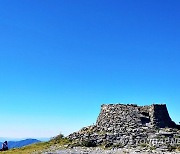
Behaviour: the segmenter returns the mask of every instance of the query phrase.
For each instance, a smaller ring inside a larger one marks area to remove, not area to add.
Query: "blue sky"
[[[104,103],[135,103],[139,105],[146,105],[154,103],[166,103],[168,107],[170,115],[174,121],[179,122],[180,96],[180,27],[180,1],[176,0],[172,1],[168,0],[116,0],[112,1],[106,0],[93,0],[89,1],[79,0],[25,0],[8,0],[4,1],[0,1],[0,101],[1,109],[0,116],[1,120],[0,137],[12,137],[16,138],[27,137],[51,137],[60,133],[68,134],[79,129],[84,126],[91,125],[95,122],[100,110],[100,105]]]

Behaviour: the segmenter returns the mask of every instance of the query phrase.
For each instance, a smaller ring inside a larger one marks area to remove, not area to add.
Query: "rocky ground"
[[[95,125],[88,126],[81,129],[80,131],[71,134],[66,138],[71,142],[65,147],[57,147],[53,146],[47,150],[40,153],[49,154],[55,153],[58,154],[135,154],[140,153],[149,154],[153,153],[160,154],[171,154],[180,153],[180,126],[175,124],[171,119],[169,115],[165,104],[155,104],[148,106],[139,106],[132,104],[125,105],[123,104],[111,104],[107,105],[101,105],[101,111],[98,117]]]
[[[151,153],[158,154],[176,154],[180,153],[180,152],[164,152],[157,150],[151,150],[153,151],[142,149],[115,149],[105,150],[101,148],[87,148],[77,147],[70,149],[55,150],[53,146],[52,149],[48,149],[50,150],[42,153],[47,154],[143,154],[141,153],[146,154],[153,154]]]
[[[110,148],[129,149],[129,148],[138,150],[142,151],[143,147],[146,150],[142,152],[148,152],[154,150],[160,153],[165,152],[171,151],[178,150],[180,151],[180,126],[175,124],[171,119],[168,113],[167,108],[165,104],[155,104],[148,106],[139,106],[132,104],[125,105],[123,104],[110,104],[101,106],[101,111],[98,117],[95,125],[88,126],[83,128],[79,131],[71,134],[68,137],[69,140],[72,140],[75,146],[95,147],[95,146],[99,147],[103,146],[106,148]]]

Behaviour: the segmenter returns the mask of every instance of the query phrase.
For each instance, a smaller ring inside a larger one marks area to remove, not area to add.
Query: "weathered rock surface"
[[[151,154],[153,153],[158,154],[162,154],[162,152],[154,151],[143,150],[142,152],[142,150],[130,149],[116,149],[118,148],[114,149],[110,149],[106,150],[99,148],[88,148],[77,147],[70,149],[66,149],[56,150],[52,152],[52,151],[43,152],[43,154]],[[179,152],[163,152],[163,154],[176,154]]]
[[[167,108],[165,104],[155,104],[148,106],[139,106],[132,104],[111,104],[107,105],[101,105],[101,111],[98,117],[95,125],[89,126],[83,128],[79,131],[69,135],[68,138],[72,140],[77,143],[87,142],[90,145],[104,145],[105,147],[128,148],[138,148],[151,149],[151,150],[155,149],[164,152],[174,150],[173,148],[180,146],[180,136],[179,125],[176,125],[171,119],[168,112]]]

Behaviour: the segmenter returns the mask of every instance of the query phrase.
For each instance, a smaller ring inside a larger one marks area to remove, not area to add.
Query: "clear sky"
[[[180,122],[180,30],[180,0],[174,0],[97,0],[6,0],[0,0],[0,104],[1,108],[0,115],[1,122],[0,131],[0,137],[51,137],[60,133],[68,134],[81,128],[95,123],[100,110],[100,105],[104,103],[135,103],[139,105],[148,105],[154,103],[166,103],[168,107],[171,117],[175,122]]]

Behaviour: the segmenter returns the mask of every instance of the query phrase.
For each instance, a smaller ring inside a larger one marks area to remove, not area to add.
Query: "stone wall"
[[[104,130],[113,130],[115,127],[117,131],[118,129],[116,128],[129,127],[134,127],[139,128],[137,127],[145,126],[161,128],[169,127],[172,128],[176,127],[176,125],[171,119],[168,112],[167,108],[165,104],[155,104],[148,106],[139,106],[132,104],[125,105],[123,104],[110,104],[108,105],[102,105],[101,107],[101,111],[99,115],[97,120],[96,125]]]
[[[165,104],[154,104],[147,106],[138,106],[134,104],[109,104],[107,105],[103,104],[95,125],[88,126],[83,128],[79,131],[73,133],[68,136],[68,138],[77,142],[77,143],[81,143],[83,141],[91,141],[97,145],[111,144],[120,145],[123,147],[135,146],[135,143],[129,141],[136,141],[139,139],[148,140],[146,139],[158,138],[162,137],[163,138],[167,135],[173,137],[180,136],[178,129],[180,127],[174,123],[171,119],[168,112],[167,108]],[[171,131],[166,134],[166,130]],[[166,147],[168,145],[163,145]]]
[[[97,119],[96,124],[97,126],[101,128],[102,131],[110,131],[117,132],[122,131],[122,128],[137,128],[143,125],[141,121],[138,107],[136,105],[132,105],[114,104],[110,104],[108,105],[102,105],[101,107],[101,111]]]
[[[168,112],[167,108],[165,104],[154,104],[150,106],[149,107],[149,111],[151,122],[153,125],[159,128],[166,128],[164,127],[175,128],[176,126],[176,125],[171,119]]]

